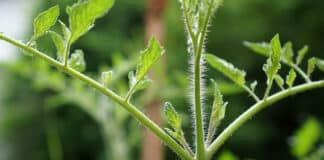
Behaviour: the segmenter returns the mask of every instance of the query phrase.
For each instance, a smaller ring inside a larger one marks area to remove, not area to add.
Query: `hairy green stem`
[[[197,40],[196,36],[192,29],[192,27],[189,21],[189,16],[187,10],[186,12],[187,6],[183,6],[184,15],[186,28],[187,28],[187,33],[188,31],[189,37],[190,37],[194,47],[195,45],[196,47]]]
[[[209,21],[212,14],[213,5],[210,5],[202,27],[202,29],[199,35],[201,36],[198,39],[198,46],[194,56],[195,56],[194,71],[194,101],[195,111],[196,137],[196,156],[197,160],[205,160],[206,149],[205,146],[204,128],[203,117],[203,112],[201,100],[201,59],[203,52],[204,43],[208,26]],[[214,0],[212,2],[212,4],[214,4]]]
[[[201,88],[200,84],[201,76],[201,72],[200,63],[201,57],[200,55],[196,57],[196,59],[194,67],[194,97],[195,117],[195,121],[196,127],[195,131],[196,137],[196,142],[197,144],[196,149],[197,159],[200,160],[204,160],[205,149],[204,138],[204,131],[203,118],[203,114],[201,102]]]
[[[0,39],[5,41],[19,48],[24,50],[45,61],[51,65],[68,74],[71,76],[76,78],[84,82],[90,86],[96,89],[124,108],[136,119],[142,124],[149,129],[167,145],[176,153],[185,160],[192,160],[191,154],[186,151],[174,140],[164,131],[144,114],[133,105],[127,102],[121,97],[101,84],[87,76],[71,68],[65,66],[61,63],[41,52],[35,49],[29,47],[24,44],[13,39],[0,34]]]
[[[289,96],[299,93],[318,88],[324,88],[324,80],[319,80],[321,81],[316,81],[300,85],[287,90],[281,91],[269,97],[265,100],[263,100],[255,104],[242,114],[227,127],[216,139],[210,146],[207,150],[207,158],[209,158],[210,159],[213,155],[224,143],[232,134],[246,122],[263,109]]]

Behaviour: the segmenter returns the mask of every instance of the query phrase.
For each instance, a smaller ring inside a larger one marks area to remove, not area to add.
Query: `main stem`
[[[207,150],[207,158],[209,158],[210,159],[213,155],[224,143],[232,134],[246,122],[263,109],[271,105],[276,102],[285,98],[292,95],[310,90],[318,88],[324,88],[324,80],[320,80],[322,81],[318,81],[307,83],[302,85],[296,86],[290,89],[282,91],[267,98],[267,99],[260,101],[251,107],[246,111],[242,114],[225,129],[216,139],[210,146]]]
[[[195,113],[196,135],[196,159],[199,160],[205,160],[206,158],[206,154],[205,141],[204,132],[203,115],[203,111],[201,101],[201,66],[202,68],[201,60],[204,48],[204,43],[208,26],[209,20],[212,14],[213,5],[209,5],[208,11],[203,24],[201,30],[198,31],[198,36],[197,40],[196,37],[191,37],[192,40],[196,40],[197,42],[198,43],[193,42],[194,44],[198,44],[198,46],[194,46],[195,53],[194,74],[194,99]],[[213,0],[211,4],[215,4]]]
[[[121,97],[96,81],[85,75],[70,68],[41,52],[35,49],[29,47],[22,43],[10,38],[0,34],[0,39],[5,41],[32,54],[37,57],[43,60],[62,71],[84,82],[90,86],[96,89],[124,108],[136,119],[142,124],[149,129],[167,145],[184,160],[191,160],[193,159],[190,154],[186,151],[174,140],[164,131],[158,126],[139,110],[133,105],[127,102]]]
[[[197,156],[197,160],[204,160],[205,158],[205,154],[204,135],[203,116],[203,114],[201,102],[201,85],[200,81],[201,77],[201,70],[200,66],[201,56],[201,51],[199,55],[197,54],[194,66],[194,101],[195,111],[196,135],[196,140],[197,146],[196,150]]]

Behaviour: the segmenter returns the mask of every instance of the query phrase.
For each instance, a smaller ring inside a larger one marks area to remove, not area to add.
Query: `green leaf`
[[[164,50],[159,43],[157,39],[153,37],[150,41],[146,50],[142,51],[140,59],[140,63],[137,66],[136,73],[136,77],[137,81],[139,81],[144,78],[144,77],[152,66],[154,64],[158,61],[163,54],[164,52]]]
[[[322,71],[324,72],[324,60],[317,58],[316,62],[316,66]]]
[[[95,20],[103,16],[109,11],[112,6],[114,2],[114,0],[88,0],[84,1],[80,1],[71,6],[72,7],[67,7],[67,12],[69,16],[70,28],[72,34],[71,37],[71,43],[75,42],[75,41],[83,35],[93,27],[94,25]]]
[[[269,43],[263,42],[259,43],[255,42],[247,42],[247,41],[243,43],[244,46],[248,48],[254,52],[258,54],[260,54],[264,56],[268,56],[266,57],[270,56],[271,52],[271,47]]]
[[[223,97],[219,91],[219,89],[215,89],[214,99],[212,111],[211,110],[210,123],[211,121],[210,127],[215,128],[220,124],[220,121],[224,119],[225,115],[226,108],[228,104],[227,101],[225,104],[223,101]]]
[[[136,86],[134,89],[134,93],[135,92],[146,89],[148,87],[152,84],[152,80],[150,80],[146,75]]]
[[[160,58],[163,54],[164,53],[164,49],[160,46],[159,42],[153,37],[150,41],[146,50],[142,51],[140,58],[140,62],[137,66],[135,75],[134,72],[130,72],[128,78],[129,76],[129,86],[130,88],[128,93],[126,97],[127,100],[129,100],[133,93],[134,93],[139,90],[141,90],[145,88],[150,85],[152,81],[147,78],[146,75],[149,70]]]
[[[236,83],[240,85],[244,85],[245,83],[245,78],[246,74],[245,72],[234,67],[233,64],[230,63],[214,55],[210,54],[206,54],[205,57],[206,61],[214,68],[225,75],[230,79]]]
[[[173,106],[170,102],[166,102],[164,106],[164,114],[168,124],[176,131],[179,130],[181,130],[181,121],[182,121],[180,116],[176,111]]]
[[[273,58],[271,58],[273,62],[277,65],[278,65],[279,61],[280,63],[281,53],[281,45],[280,41],[279,34],[276,34],[271,41],[271,48],[272,52],[271,57]]]
[[[315,57],[313,57],[309,59],[308,62],[307,74],[310,78],[311,75],[314,71],[316,66],[317,60]]]
[[[294,52],[293,54],[292,44],[291,42],[287,42],[284,46],[283,51],[283,59],[286,63],[291,64],[293,63],[293,58]]]
[[[129,87],[130,89],[134,87],[136,85],[137,81],[135,75],[133,71],[130,71],[128,74],[129,83]]]
[[[315,118],[311,117],[302,125],[302,127],[297,130],[294,135],[293,138],[291,152],[292,150],[293,155],[299,158],[303,157],[309,153],[315,146],[316,143],[320,138],[321,125],[320,124]]]
[[[216,129],[219,125],[221,121],[225,117],[225,113],[226,109],[228,103],[224,103],[222,94],[221,93],[217,84],[214,80],[211,80],[214,86],[214,96],[213,107],[212,107],[210,119],[208,131],[208,141],[211,142],[211,139],[214,135],[216,131]]]
[[[297,75],[296,74],[296,73],[292,68],[289,72],[289,73],[286,78],[286,83],[289,87],[290,89],[293,85]]]
[[[212,112],[212,116],[214,112],[222,106],[224,102],[223,99],[223,95],[221,93],[217,83],[216,84],[215,80],[211,79],[211,81],[214,87],[214,98]]]
[[[111,80],[113,75],[113,71],[105,71],[107,72],[102,72],[101,77],[101,78],[103,85],[107,87],[109,84]]]
[[[172,137],[176,140],[177,140],[181,139],[181,135],[180,132],[175,131],[168,128],[165,128],[166,132]]]
[[[45,11],[41,13],[35,18],[34,23],[34,34],[31,41],[33,41],[42,36],[56,23],[58,17],[60,12],[59,10],[60,10],[58,5],[52,7]]]
[[[84,58],[84,54],[82,50],[76,50],[73,54],[72,52],[71,58],[70,58],[68,63],[70,67],[80,72],[83,72],[86,68],[86,64]]]
[[[284,81],[282,77],[280,75],[276,74],[274,78],[276,83],[280,88],[280,89],[284,89],[283,84],[284,86]]]
[[[58,34],[55,32],[51,31],[49,32],[54,43],[56,47],[57,51],[57,56],[59,60],[59,61],[63,62],[65,57],[64,54],[65,46],[65,42],[63,38]]]
[[[64,39],[67,40],[69,39],[71,35],[71,31],[69,29],[63,22],[59,20],[60,25],[64,36]]]
[[[308,156],[302,158],[301,160],[323,160],[324,158],[324,145],[322,144],[313,151],[307,155]]]
[[[217,159],[218,160],[239,160],[239,158],[238,158],[232,153],[228,151],[223,151]]]
[[[267,63],[263,66],[263,70],[264,70],[266,74],[268,79],[267,82],[268,85],[273,81],[274,77],[277,73],[281,67],[280,63],[281,53],[281,47],[279,35],[278,34],[274,36],[274,37],[271,41],[271,46],[272,52],[270,56],[267,61]]]
[[[308,46],[304,46],[303,48],[298,51],[298,55],[296,59],[296,64],[299,65],[302,61],[305,55],[307,54],[308,50]]]

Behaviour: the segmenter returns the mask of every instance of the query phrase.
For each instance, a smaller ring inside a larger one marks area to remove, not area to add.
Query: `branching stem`
[[[269,95],[271,91],[273,83],[273,79],[271,80],[270,80],[269,84],[267,86],[263,99],[267,99],[267,98]]]
[[[233,133],[250,119],[255,115],[261,111],[263,109],[289,96],[299,93],[318,88],[324,88],[324,80],[319,80],[321,81],[316,81],[308,83],[293,87],[291,89],[287,90],[281,91],[269,97],[265,100],[260,101],[251,107],[232,122],[216,139],[210,146],[207,150],[207,159],[210,159],[213,155],[224,143]]]
[[[209,21],[211,17],[213,8],[215,6],[211,5],[210,5],[208,9],[208,11],[203,24],[201,28],[201,32],[197,34],[199,35],[199,36],[197,40],[198,47],[193,47],[197,49],[195,50],[194,77],[194,98],[195,116],[195,120],[196,128],[195,132],[196,136],[196,159],[199,160],[205,160],[205,156],[206,152],[205,143],[203,117],[203,112],[201,100],[201,56],[202,58],[204,44]],[[214,0],[212,0],[212,4],[214,4]]]
[[[64,66],[67,67],[68,67],[68,62],[71,46],[71,38],[70,37],[71,37],[70,35],[67,41],[66,44],[64,51],[64,55],[63,53],[64,57]]]
[[[245,85],[241,86],[243,87],[243,89],[247,91],[253,98],[256,102],[259,102],[260,100],[258,96],[249,88]]]
[[[3,40],[21,49],[26,51],[43,60],[62,71],[84,82],[90,86],[96,89],[124,108],[136,119],[149,129],[167,145],[176,153],[185,160],[193,160],[192,156],[185,150],[174,140],[164,131],[133,105],[127,102],[121,97],[96,81],[85,75],[61,63],[41,52],[13,39],[0,34],[0,40]]]
[[[309,79],[309,75],[308,77],[307,75],[298,65],[294,64],[290,64],[290,66],[300,74],[307,83],[308,83],[312,82],[310,78]]]

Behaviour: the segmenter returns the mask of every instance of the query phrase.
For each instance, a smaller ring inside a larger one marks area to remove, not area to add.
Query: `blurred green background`
[[[10,63],[2,62],[0,69],[0,150],[8,160],[59,160],[63,159],[70,160],[140,159],[141,139],[141,126],[126,113],[93,90],[78,81],[73,80],[34,58],[21,56],[18,60]],[[324,0],[246,0],[242,1],[232,0],[227,0],[213,19],[213,23],[209,30],[208,41],[206,50],[230,61],[237,66],[247,71],[249,80],[259,80],[259,93],[264,89],[266,77],[261,68],[266,59],[252,53],[242,45],[242,41],[268,41],[275,33],[279,33],[283,42],[290,40],[294,43],[295,50],[302,48],[305,44],[309,45],[311,55],[324,58],[323,48],[324,34]],[[318,129],[323,125],[324,103],[323,99],[324,95],[323,90],[317,90],[291,97],[262,112],[241,128],[221,149],[226,155],[222,155],[220,159],[227,160],[235,159],[230,153],[241,159],[271,160],[276,159],[298,159],[296,155],[291,151],[294,144],[292,138],[298,128],[311,116],[317,121],[314,132],[319,134],[316,139],[312,151],[316,150],[324,139],[324,134]],[[87,65],[86,73],[94,77],[98,77],[98,73],[106,69],[112,69],[120,72],[120,80],[114,82],[113,89],[124,94],[127,90],[127,72],[133,69],[140,50],[145,47],[144,18],[147,1],[118,0],[108,15],[97,21],[95,28],[73,45],[73,49],[84,49]],[[186,51],[186,37],[178,1],[174,0],[169,0],[163,17],[165,24],[165,38],[167,82],[161,94],[163,100],[173,102],[179,112],[183,115],[187,139],[192,142],[190,115],[187,93],[188,83],[188,55]],[[253,102],[251,97],[235,91],[230,87],[224,89],[225,99],[230,102],[225,120],[220,129],[222,129],[247,108]],[[75,0],[56,1],[48,0],[34,7],[34,15],[45,9],[58,3],[63,8],[76,2]],[[55,55],[55,49],[48,36],[40,40],[39,49],[51,55]],[[217,72],[207,70],[208,78],[213,78],[219,81],[229,81]],[[167,149],[165,159],[178,159],[172,152]],[[32,32],[32,17],[30,17],[29,33],[25,33],[27,38]],[[61,9],[61,19],[67,23],[65,11]],[[315,72],[314,79],[324,78],[320,73]],[[145,103],[138,93],[138,100],[134,103]],[[101,111],[106,116],[93,116]],[[289,68],[284,68],[281,72],[286,74]],[[210,105],[212,97],[207,96],[207,100]],[[302,78],[297,80],[302,83]]]

